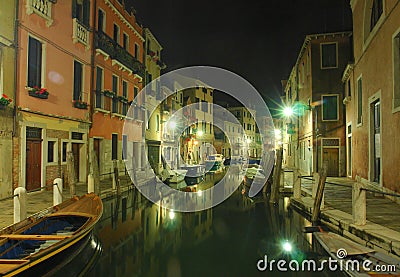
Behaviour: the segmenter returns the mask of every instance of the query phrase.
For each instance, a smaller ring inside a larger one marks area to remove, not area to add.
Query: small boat
[[[354,242],[335,233],[321,231],[323,232],[314,232],[313,235],[318,243],[316,246],[313,242],[314,249],[321,248],[333,259],[338,261],[337,263],[342,265],[342,269],[350,276],[358,277],[365,276],[400,276],[400,268],[399,266],[400,260],[392,257],[386,254],[364,246],[358,243]]]
[[[248,165],[247,169],[245,171],[243,182],[242,194],[246,195],[247,196],[253,183],[257,184],[259,186],[263,186],[265,190],[259,191],[259,193],[255,196],[260,196],[265,192],[269,192],[270,188],[272,184],[272,180],[271,176],[267,180],[263,169],[260,165],[256,164],[251,164],[253,165]]]
[[[188,170],[179,169],[175,169],[173,170],[168,170],[169,172],[169,177],[167,178],[167,182],[172,183],[177,183],[182,182],[185,178],[186,174]]]
[[[180,169],[185,170],[187,170],[186,177],[199,177],[204,175],[204,165],[192,165],[187,164],[180,166]]]
[[[92,193],[77,197],[76,196],[57,205],[46,209],[29,217],[22,221],[0,230],[0,276],[41,276],[54,275],[62,269],[68,267],[68,270],[63,270],[61,276],[75,276],[81,274],[83,270],[88,270],[88,263],[93,263],[94,256],[98,255],[98,246],[91,252],[94,242],[92,232],[93,228],[102,215],[103,207],[100,197]],[[78,267],[72,268],[71,264],[78,264]],[[78,262],[74,261],[78,258]]]
[[[221,154],[211,154],[213,155],[209,155],[206,161],[205,160],[206,171],[216,171],[220,170],[224,168],[224,156]]]

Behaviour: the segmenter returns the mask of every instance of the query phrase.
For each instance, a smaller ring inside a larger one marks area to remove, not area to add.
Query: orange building
[[[14,186],[21,186],[29,190],[52,184],[54,178],[63,176],[66,168],[66,158],[68,150],[73,152],[76,163],[75,167],[77,181],[85,182],[87,175],[87,137],[90,125],[90,116],[88,105],[91,105],[90,92],[92,24],[91,8],[94,4],[93,0],[56,1],[44,0],[20,0],[18,9],[19,13],[17,64],[17,73],[16,98],[18,127],[14,144]]]
[[[144,146],[142,142],[142,122],[144,118],[144,110],[140,108],[141,101],[134,101],[135,105],[132,116],[127,117],[129,105],[141,90],[144,76],[143,55],[143,28],[137,21],[133,11],[128,9],[122,0],[97,0],[96,4],[95,13],[94,57],[93,88],[92,124],[89,135],[89,155],[96,152],[99,162],[99,169],[100,173],[112,172],[113,160],[119,161],[120,171],[124,170],[123,159],[137,159],[135,165],[141,168],[144,155]],[[132,138],[122,134],[125,119],[131,121],[130,127],[134,129],[129,132]]]

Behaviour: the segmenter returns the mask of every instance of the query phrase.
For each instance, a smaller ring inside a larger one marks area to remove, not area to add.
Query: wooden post
[[[270,203],[277,203],[278,201],[278,196],[280,180],[280,176],[282,167],[282,162],[283,148],[280,148],[277,153],[277,157],[274,169],[273,176],[273,182],[271,190]]]
[[[53,189],[53,204],[54,206],[59,204],[63,202],[63,197],[62,193],[63,189],[63,183],[61,178],[56,178],[53,182],[54,186]]]
[[[364,186],[359,179],[357,182],[353,184],[352,197],[352,209],[353,223],[356,225],[365,225],[366,223],[366,191],[364,190]]]
[[[26,199],[27,193],[25,188],[21,187],[17,187],[14,191],[14,195],[18,195],[13,198],[14,204],[14,223],[20,222],[21,221],[25,219],[27,215],[26,206]]]
[[[321,169],[319,181],[315,200],[314,201],[314,207],[312,213],[312,219],[311,217],[312,224],[316,224],[318,220],[321,207],[321,203],[323,196],[325,184],[326,179],[327,175],[328,161],[324,161],[322,169]]]
[[[93,192],[97,195],[101,194],[100,193],[100,178],[99,163],[98,161],[99,157],[97,157],[96,151],[92,150],[91,161],[91,172],[94,179],[94,188]]]
[[[120,191],[119,172],[118,167],[118,162],[117,160],[113,160],[113,175],[114,179],[113,186],[115,183],[115,187],[112,188],[117,190],[117,194],[119,195]]]
[[[293,197],[296,198],[301,198],[301,178],[299,169],[295,168],[293,171]]]
[[[90,173],[88,176],[88,193],[94,193],[94,179],[93,174]]]
[[[320,177],[319,173],[314,173],[313,176],[314,181],[312,183],[312,198],[314,199],[316,198],[317,190],[319,183]]]
[[[67,166],[68,182],[70,189],[70,191],[71,197],[75,195],[75,190],[76,176],[74,164],[75,164],[74,159],[74,157],[72,151],[68,151],[67,154]]]

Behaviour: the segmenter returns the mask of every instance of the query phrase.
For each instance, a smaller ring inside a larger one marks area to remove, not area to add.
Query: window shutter
[[[83,3],[83,24],[87,27],[89,28],[90,26],[90,1],[88,0],[84,0]]]
[[[77,6],[76,0],[72,0],[72,18],[76,18],[77,16],[76,12]]]

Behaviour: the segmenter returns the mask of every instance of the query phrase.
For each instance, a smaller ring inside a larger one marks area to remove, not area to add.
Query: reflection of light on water
[[[197,194],[200,198],[202,195],[202,191],[200,189],[197,193]]]
[[[284,209],[286,213],[288,210],[288,208],[290,204],[290,198],[288,197],[284,197],[283,202],[284,200]]]
[[[170,210],[169,215],[169,217],[172,221],[175,217],[175,214],[173,210]]]

